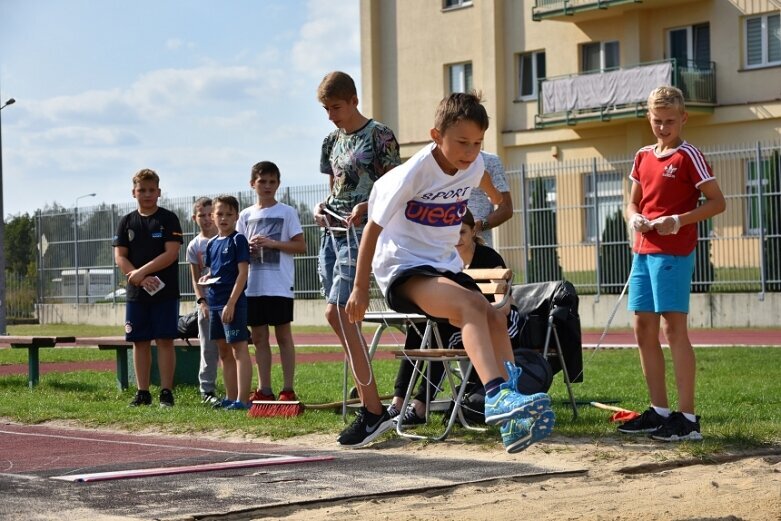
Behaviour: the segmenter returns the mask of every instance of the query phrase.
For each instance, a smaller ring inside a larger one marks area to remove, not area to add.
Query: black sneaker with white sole
[[[360,407],[356,415],[356,419],[346,428],[342,431],[336,441],[341,445],[353,448],[359,448],[373,441],[387,431],[394,427],[394,420],[390,416],[384,407],[381,415],[375,415],[368,411],[365,407]]]
[[[133,400],[129,404],[130,407],[146,406],[151,405],[152,401],[152,396],[148,390],[138,390]]]
[[[668,419],[660,415],[651,407],[650,407],[638,417],[624,423],[617,428],[619,432],[627,434],[646,434],[653,433],[664,425],[667,420]]]
[[[700,430],[699,416],[696,416],[696,421],[690,421],[680,412],[673,412],[662,427],[650,435],[651,438],[658,441],[672,442],[683,441],[699,441],[703,439]]]
[[[165,408],[169,408],[174,406],[174,396],[171,390],[165,388],[160,391],[159,400],[160,407]]]

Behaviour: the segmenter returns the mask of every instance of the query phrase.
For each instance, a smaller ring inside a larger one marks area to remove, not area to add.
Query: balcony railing
[[[715,64],[711,62],[691,62],[681,65],[674,59],[600,72],[594,72],[541,79],[538,85],[538,112],[535,118],[535,127],[540,128],[551,126],[572,125],[588,121],[608,121],[615,118],[644,117],[647,109],[647,97],[652,90],[661,85],[672,85],[682,89],[687,107],[710,111],[716,103],[716,89]]]
[[[599,9],[606,9],[611,6],[632,3],[641,3],[641,0],[535,0],[535,4],[532,9],[532,20],[537,21],[549,18],[555,18],[563,16],[571,16],[578,12]]]

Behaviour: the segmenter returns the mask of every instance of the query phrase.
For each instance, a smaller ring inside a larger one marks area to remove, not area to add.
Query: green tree
[[[26,275],[35,272],[37,254],[34,219],[29,214],[25,213],[13,217],[5,224],[5,245],[6,269],[15,274],[20,275]]]
[[[562,269],[559,262],[557,247],[556,230],[557,225],[555,211],[547,197],[546,178],[536,178],[532,180],[531,201],[529,212],[529,259],[527,277],[528,282],[542,282],[562,280]]]
[[[628,278],[631,269],[632,257],[628,241],[627,226],[620,208],[607,218],[601,239],[600,252],[599,286],[602,293],[609,294],[620,294]]]

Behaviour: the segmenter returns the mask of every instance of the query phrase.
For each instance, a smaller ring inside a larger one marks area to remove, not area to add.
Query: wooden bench
[[[106,336],[102,337],[80,337],[76,338],[75,343],[80,346],[96,346],[101,350],[111,350],[115,351],[116,361],[116,379],[119,390],[123,391],[129,389],[129,375],[128,352],[133,350],[133,342],[126,340],[121,336]],[[196,339],[188,341],[181,339],[174,339],[174,347],[200,349],[200,345]],[[153,340],[152,345],[156,345]]]
[[[0,345],[8,345],[13,349],[27,349],[28,353],[28,385],[31,389],[38,384],[40,372],[39,351],[42,348],[51,348],[55,347],[59,344],[76,342],[74,337],[60,336],[0,336]]]

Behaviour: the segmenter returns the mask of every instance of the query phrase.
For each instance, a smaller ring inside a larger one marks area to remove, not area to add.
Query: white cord
[[[350,242],[350,231],[352,231],[355,244],[359,244],[357,233],[354,226],[348,223],[346,218],[330,210],[327,206],[323,205],[323,210],[329,214],[344,222],[347,226],[346,228],[330,226],[330,223],[326,222],[326,229],[330,237],[337,262],[338,263],[338,247],[333,232],[336,231],[346,231],[348,258],[348,266],[352,265],[353,261],[351,253]],[[362,382],[355,369],[352,352],[348,345],[346,349],[351,370],[357,384],[364,387],[370,385],[373,381],[373,372],[367,346],[358,322],[354,326],[358,335],[360,344],[366,361],[369,372],[369,377],[367,382]],[[341,307],[337,299],[336,307],[342,336],[347,343],[344,322],[345,318],[341,312]],[[337,284],[341,284],[344,277],[343,265],[338,264],[339,273],[339,280]],[[339,295],[339,287],[337,286],[337,295]]]
[[[629,274],[620,294],[609,316],[604,329],[592,353],[587,361],[583,365],[579,374],[570,380],[575,381],[583,375],[586,366],[593,358],[596,353],[601,347],[601,345],[608,332],[610,326],[618,310],[618,308],[629,285],[635,267],[634,258],[629,272]],[[638,248],[638,252],[642,247],[645,237],[642,233],[641,238]]]

